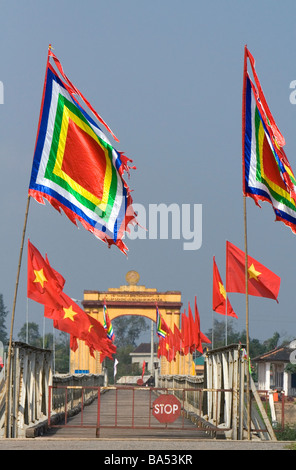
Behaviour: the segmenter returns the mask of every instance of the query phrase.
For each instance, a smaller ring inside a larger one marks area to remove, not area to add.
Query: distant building
[[[199,357],[193,359],[193,361],[195,365],[195,375],[199,376],[204,375],[204,369],[205,359],[204,355],[200,355]]]
[[[144,360],[146,365],[145,370],[150,372],[152,371],[151,364],[151,343],[142,343],[131,353],[130,354],[133,366],[134,364],[135,369],[137,366],[142,372],[143,361],[144,363]],[[157,356],[158,343],[154,343],[154,356],[153,354],[154,369],[159,368],[160,364],[160,360]]]
[[[287,365],[291,364],[291,355],[296,349],[296,342],[294,341],[287,346],[282,346],[256,357],[250,361],[258,364],[258,390],[269,390],[274,389],[284,392],[285,396],[296,397],[296,373],[286,370]]]

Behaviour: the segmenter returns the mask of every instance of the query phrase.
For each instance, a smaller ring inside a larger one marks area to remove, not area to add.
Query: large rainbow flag
[[[123,178],[123,173],[131,168],[127,165],[131,160],[116,150],[98,125],[98,121],[103,124],[117,141],[111,130],[77,88],[73,85],[65,74],[58,59],[49,48],[43,95],[29,190],[29,195],[43,205],[45,199],[56,209],[65,213],[75,225],[78,221],[98,238],[110,245],[114,244],[126,254],[127,248],[122,239],[129,223],[136,223],[129,187]]]
[[[255,70],[255,62],[249,51],[245,47],[245,64],[243,98],[243,189],[244,195],[252,198],[259,207],[259,201],[268,201],[272,205],[276,218],[288,226],[296,234],[296,202],[295,187],[296,181],[290,165],[283,149],[285,141],[277,127],[268,107]],[[247,57],[250,61],[255,83],[252,82],[247,71]]]

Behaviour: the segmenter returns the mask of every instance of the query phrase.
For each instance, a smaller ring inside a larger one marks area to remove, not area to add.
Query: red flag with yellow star
[[[91,354],[94,358],[94,351],[96,350],[101,352],[106,357],[110,357],[112,360],[112,354],[116,354],[116,347],[108,337],[103,325],[94,318],[89,315],[83,310],[68,296],[63,291],[60,298],[63,307],[59,309],[52,309],[45,306],[44,312],[44,316],[53,320],[54,328],[58,329],[71,335],[73,345],[70,349],[77,350],[77,339],[83,340],[89,348]]]
[[[52,319],[55,328],[70,334],[71,338],[70,346],[74,352],[77,348],[77,339],[83,340],[89,347],[91,352],[94,350],[104,351],[105,356],[111,357],[116,351],[116,346],[111,346],[104,328],[99,322],[85,312],[67,295],[63,291],[65,280],[62,275],[52,268],[49,263],[48,258],[44,259],[36,247],[28,240],[28,266],[27,293],[28,297],[44,305],[44,316]]]
[[[92,316],[88,315],[89,320],[90,324],[87,335],[84,339],[85,342],[89,347],[92,356],[92,350],[96,350],[100,351],[100,361],[101,363],[106,356],[113,360],[112,355],[116,353],[116,346],[114,345],[112,340],[108,338],[107,332],[102,324],[94,318]]]
[[[44,317],[52,319],[55,328],[70,334],[75,337],[79,339],[83,339],[87,337],[91,323],[87,314],[68,296],[62,291],[59,298],[60,308],[53,309],[45,306],[44,312]]]
[[[36,247],[28,239],[28,252],[27,275],[27,297],[51,308],[61,308],[61,303],[59,297],[63,287],[61,283],[61,278],[57,277],[57,272],[53,270],[47,261],[42,256]]]
[[[214,257],[213,258],[213,291],[212,296],[213,310],[219,314],[226,315],[226,302],[227,304],[227,316],[238,318],[234,311],[230,302],[226,294],[226,291],[224,286]],[[226,301],[227,298],[227,303]]]
[[[249,255],[248,258],[248,295],[270,298],[277,301],[280,285],[281,278]],[[227,292],[245,293],[245,253],[227,240],[226,245],[226,288]]]

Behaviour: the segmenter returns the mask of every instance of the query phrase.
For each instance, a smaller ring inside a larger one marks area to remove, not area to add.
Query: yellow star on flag
[[[35,278],[33,282],[40,283],[43,289],[44,285],[44,282],[48,282],[48,281],[44,274],[43,269],[42,267],[38,272],[38,270],[34,270]]]
[[[258,280],[258,278],[261,274],[261,272],[257,271],[256,270],[253,263],[252,264],[248,269],[249,279],[253,279],[252,278],[256,280],[257,282]]]
[[[93,329],[93,325],[91,324],[88,329],[88,331],[89,333],[92,327]]]
[[[223,284],[219,282],[219,289],[220,293],[224,298],[225,300],[226,298],[226,291]]]
[[[69,308],[63,308],[63,309],[65,313],[64,317],[62,318],[64,319],[68,318],[72,321],[74,322],[74,316],[77,315],[77,312],[74,312],[72,308],[72,304]]]

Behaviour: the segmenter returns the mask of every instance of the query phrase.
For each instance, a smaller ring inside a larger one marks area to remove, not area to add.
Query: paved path
[[[66,450],[71,451],[76,450],[80,451],[88,450],[99,451],[96,455],[96,464],[101,463],[103,459],[112,456],[121,455],[134,456],[138,455],[147,460],[147,455],[157,456],[159,453],[173,456],[174,454],[188,455],[192,455],[196,464],[200,463],[200,455],[198,451],[203,450],[215,451],[226,450],[240,450],[244,451],[253,450],[265,451],[276,450],[289,450],[290,442],[230,441],[226,440],[186,439],[135,439],[131,438],[125,439],[96,439],[92,438],[66,439],[40,437],[33,439],[0,439],[0,452],[3,450]]]

